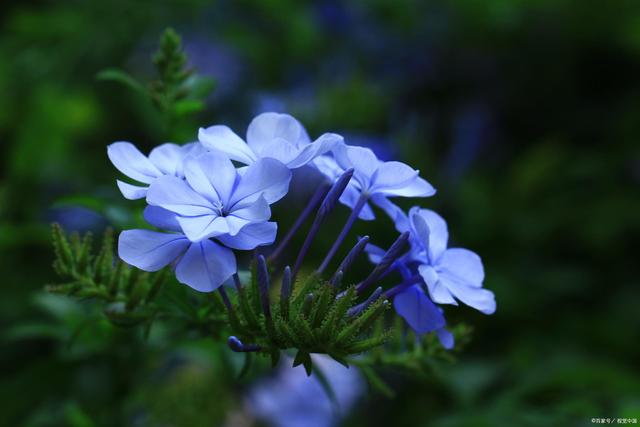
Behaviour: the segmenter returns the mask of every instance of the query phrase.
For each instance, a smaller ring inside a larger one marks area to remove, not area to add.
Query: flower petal
[[[230,233],[229,226],[225,218],[217,215],[204,215],[200,216],[187,217],[177,216],[176,218],[184,234],[193,242],[197,242],[204,239],[217,236],[223,234]]]
[[[126,230],[120,234],[118,242],[118,253],[120,258],[126,263],[146,271],[157,271],[164,267],[173,261],[184,252],[189,245],[189,241],[181,234],[173,234],[163,233],[147,230]]]
[[[379,194],[376,194],[371,197],[371,201],[377,206],[383,210],[390,218],[394,223],[397,231],[401,233],[408,231],[410,226],[408,217],[406,213],[399,207],[384,196]]]
[[[446,284],[441,281],[440,277],[433,267],[423,264],[418,267],[419,273],[427,285],[430,297],[435,303],[442,304],[450,304],[457,305],[457,301],[453,297]]]
[[[241,208],[232,210],[229,215],[230,216],[238,217],[253,222],[263,222],[269,220],[271,216],[271,211],[269,205],[264,198],[265,197],[260,196],[256,201],[249,205]]]
[[[243,208],[253,203],[262,195],[269,204],[276,202],[286,195],[291,177],[291,173],[287,167],[279,161],[274,159],[265,158],[261,159],[250,165],[241,177],[229,202],[229,208],[232,210]]]
[[[144,219],[150,224],[161,229],[172,231],[181,232],[181,229],[176,217],[176,214],[172,212],[157,206],[153,206],[147,205],[143,212]]]
[[[224,154],[217,152],[210,152],[195,158],[190,158],[186,160],[184,170],[185,177],[190,186],[201,195],[213,202],[220,201],[222,205],[226,205],[233,190],[237,175],[236,169],[230,159]]]
[[[386,252],[384,249],[374,244],[368,243],[365,247],[364,251],[367,255],[370,262],[374,264],[378,264]]]
[[[338,165],[344,169],[354,168],[354,177],[360,184],[362,188],[368,190],[371,183],[371,179],[381,163],[377,158],[371,149],[358,146],[351,146],[344,144],[337,144],[333,152]]]
[[[125,175],[135,180],[147,184],[149,184],[163,173],[155,167],[149,159],[145,156],[132,144],[128,142],[117,142],[107,146],[107,153],[110,160],[119,171]]]
[[[344,173],[345,169],[341,168],[337,163],[334,157],[326,154],[316,157],[311,164],[314,167],[322,174],[332,183],[336,181],[338,177],[339,177]]]
[[[455,276],[470,286],[477,287],[481,287],[485,276],[484,269],[481,259],[477,254],[469,250],[460,248],[453,248],[445,251],[438,262],[439,270],[443,273]]]
[[[296,119],[289,115],[269,112],[258,115],[253,119],[248,128],[247,133],[247,142],[253,151],[261,157],[266,157],[269,153],[266,149],[274,139],[283,139],[282,143],[288,143],[298,148],[300,143],[304,144],[309,142],[309,138],[304,128]]]
[[[176,266],[176,278],[181,282],[200,292],[210,292],[215,290],[234,274],[237,270],[236,261],[234,254],[231,250],[209,240],[205,240],[198,243],[192,243],[186,252]]]
[[[149,155],[149,160],[164,174],[176,176],[179,176],[178,172],[182,170],[182,164],[184,157],[184,152],[183,147],[172,143],[165,143],[154,148]]]
[[[401,162],[395,161],[387,161],[379,164],[372,185],[371,192],[380,192],[386,189],[399,189],[409,184],[418,176],[419,172],[416,170]]]
[[[190,216],[211,215],[214,211],[211,202],[197,193],[183,180],[176,177],[166,175],[156,180],[149,188],[147,195],[147,201],[150,205],[159,206],[182,216]]]
[[[398,295],[394,298],[394,306],[399,315],[402,316],[416,333],[421,334],[430,332],[441,328],[445,326],[445,318],[437,307],[425,294],[419,286],[414,285]]]
[[[357,202],[359,198],[361,193],[350,183],[340,197],[339,202],[353,209]],[[358,216],[360,219],[369,221],[375,219],[375,215],[368,201],[363,207]]]
[[[129,200],[135,200],[140,199],[146,197],[147,192],[148,188],[147,186],[137,186],[129,184],[119,180],[117,180],[117,185],[121,192],[124,197]]]
[[[436,329],[436,333],[441,344],[445,349],[450,350],[454,348],[455,342],[454,335],[449,331],[445,328],[444,327],[437,330]]]
[[[437,193],[435,189],[432,185],[419,176],[402,186],[397,188],[389,188],[378,191],[382,194],[392,197],[396,196],[399,197],[430,197]]]
[[[429,230],[429,235],[428,242],[423,240],[421,242],[428,245],[425,249],[428,247],[429,255],[431,263],[435,263],[446,250],[448,242],[448,229],[445,220],[438,214],[431,210],[414,207],[409,212],[409,217],[412,229],[417,232],[416,224],[417,226],[418,217],[425,222]]]
[[[227,126],[217,125],[206,128],[200,128],[198,135],[199,140],[208,150],[224,153],[231,159],[246,164],[250,164],[257,160],[256,156],[249,146]]]
[[[456,277],[445,273],[440,273],[440,280],[455,297],[456,298],[465,304],[476,309],[485,314],[493,314],[496,309],[495,295],[492,292],[486,289],[473,286],[470,286]]]
[[[275,138],[265,143],[261,147],[261,151],[257,154],[261,158],[268,158],[275,159],[286,165],[293,160],[299,155],[300,149],[293,144],[281,138]]]
[[[343,138],[339,135],[331,133],[325,133],[312,143],[305,145],[298,153],[296,157],[286,163],[287,167],[293,169],[301,167],[307,164],[317,157],[330,151],[338,144],[344,142]]]
[[[227,234],[219,236],[216,238],[225,245],[233,249],[244,250],[251,250],[257,247],[272,244],[275,240],[277,232],[277,224],[274,222],[265,222],[261,223],[253,223],[245,226],[234,236]]]

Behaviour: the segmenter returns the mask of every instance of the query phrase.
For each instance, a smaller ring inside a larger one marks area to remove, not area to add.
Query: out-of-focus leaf
[[[144,94],[146,93],[146,88],[131,76],[125,72],[121,70],[114,68],[110,68],[99,72],[96,76],[96,79],[103,81],[111,81],[119,83],[137,92]]]
[[[177,101],[174,105],[174,112],[176,116],[183,116],[196,113],[201,111],[206,107],[203,101],[195,99],[184,99],[186,100]]]

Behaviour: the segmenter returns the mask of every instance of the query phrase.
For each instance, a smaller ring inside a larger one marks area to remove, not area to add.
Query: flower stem
[[[391,298],[402,292],[411,286],[423,280],[419,274],[409,277],[399,284],[387,290],[384,295],[387,299]]]
[[[337,238],[318,269],[321,273],[329,264],[343,242],[359,215],[368,200],[368,196],[366,193],[362,193],[353,208],[351,214]]]
[[[313,222],[301,249],[300,250],[292,271],[292,281],[294,280],[310,247],[322,224],[329,214],[332,211],[349,182],[353,174],[353,169],[347,169],[332,186],[324,198],[317,212]]]
[[[285,236],[268,258],[268,261],[272,263],[276,261],[279,256],[280,256],[295,234],[308,218],[317,208],[319,204],[326,195],[330,187],[329,183],[323,182],[316,190],[304,209],[300,214]]]

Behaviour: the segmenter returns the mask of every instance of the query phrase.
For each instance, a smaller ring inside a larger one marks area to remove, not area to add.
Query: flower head
[[[419,171],[401,162],[393,161],[384,162],[378,159],[372,150],[368,148],[338,143],[334,148],[331,155],[324,155],[317,158],[313,164],[320,172],[332,181],[345,170],[353,168],[354,172],[353,178],[340,199],[342,203],[354,209],[361,197],[366,197],[385,210],[390,203],[387,197],[428,197],[434,195],[436,191],[428,182],[419,176]],[[367,202],[359,213],[360,219],[371,220],[376,217]]]
[[[165,143],[153,149],[147,158],[134,145],[128,142],[116,142],[108,146],[107,151],[108,157],[117,169],[129,178],[144,184],[150,184],[158,178],[167,175],[183,178],[183,164],[186,157],[197,156],[207,151],[200,143],[192,143],[181,146],[173,143]],[[131,200],[145,198],[148,187],[132,185],[117,179],[117,184],[124,197]]]
[[[216,241],[204,239],[194,243],[183,234],[174,214],[160,207],[148,206],[144,212],[145,219],[153,226],[169,231],[169,233],[138,229],[122,231],[118,243],[118,253],[121,259],[129,264],[146,271],[157,271],[168,265],[172,266],[179,281],[200,292],[211,292],[231,277],[237,270],[235,255],[230,248],[248,250],[263,245],[271,244],[275,239],[277,227],[273,221],[246,225],[236,236],[223,235],[217,236]]]
[[[289,115],[269,112],[258,115],[250,124],[247,131],[246,143],[227,126],[217,125],[206,128],[201,128],[199,132],[199,139],[204,146],[210,150],[224,153],[232,160],[249,165],[263,158],[277,159],[290,169],[294,169],[304,166],[318,156],[329,151],[342,139],[339,135],[328,133],[322,135],[316,141],[312,142],[303,126],[296,119]]]
[[[213,237],[223,238],[231,242],[230,246],[237,244],[238,236],[241,230],[250,224],[267,222],[271,215],[270,204],[280,200],[287,192],[292,173],[280,162],[273,159],[260,159],[248,167],[241,176],[232,163],[224,154],[212,152],[186,160],[184,167],[185,180],[170,175],[159,178],[152,183],[147,194],[147,201],[150,205],[160,207],[174,213],[182,231],[190,241],[196,242]]]
[[[495,296],[492,292],[482,287],[484,276],[484,268],[480,257],[475,253],[469,250],[460,248],[447,248],[448,242],[448,232],[447,225],[443,218],[433,211],[415,207],[410,210],[408,217],[408,223],[413,237],[412,246],[408,260],[417,264],[418,272],[426,284],[432,300],[439,304],[452,304],[457,305],[457,300],[486,314],[491,314],[495,312],[496,308]]]

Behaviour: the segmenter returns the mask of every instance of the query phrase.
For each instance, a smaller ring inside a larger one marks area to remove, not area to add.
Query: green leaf
[[[375,389],[380,392],[387,397],[391,398],[395,397],[395,393],[377,374],[371,367],[364,365],[359,365],[360,369],[363,374],[366,378],[371,386]]]
[[[96,75],[96,79],[102,81],[111,81],[119,83],[139,93],[146,94],[146,90],[144,86],[127,73],[119,69],[115,68],[110,68],[101,71]]]
[[[312,361],[309,353],[302,350],[299,350],[296,355],[294,359],[293,366],[294,367],[298,366],[302,364],[303,365],[308,376],[310,376],[312,372]]]

